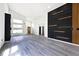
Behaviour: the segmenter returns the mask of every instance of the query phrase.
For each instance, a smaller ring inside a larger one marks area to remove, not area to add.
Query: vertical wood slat
[[[78,16],[77,24],[77,28],[79,28],[79,3],[77,4],[78,6],[78,13],[77,18]],[[77,41],[79,45],[79,30],[77,30]]]
[[[78,44],[79,42],[77,41],[78,39],[77,32],[76,28],[77,30],[78,22],[77,24],[78,20],[78,4],[77,3],[73,3],[72,6],[72,29],[73,27],[72,34],[72,42]]]
[[[79,2],[78,5],[78,26],[77,26],[79,29]]]

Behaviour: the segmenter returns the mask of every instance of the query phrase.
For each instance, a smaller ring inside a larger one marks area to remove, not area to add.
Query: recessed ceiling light
[[[49,5],[48,8],[51,8]]]

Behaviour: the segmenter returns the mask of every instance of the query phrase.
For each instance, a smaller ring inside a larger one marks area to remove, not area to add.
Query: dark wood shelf
[[[56,15],[62,13],[64,11],[62,10],[53,14],[51,15]]]
[[[70,26],[60,26],[57,28],[63,28],[66,29],[64,28],[72,29],[72,27]]]
[[[58,25],[50,25],[47,27],[56,27]]]
[[[56,31],[53,32],[65,33],[65,31],[54,30]]]
[[[62,20],[73,17],[71,16],[67,16],[62,18],[56,19],[58,20]]]
[[[69,39],[71,38],[59,36],[56,36],[56,38],[65,39]]]

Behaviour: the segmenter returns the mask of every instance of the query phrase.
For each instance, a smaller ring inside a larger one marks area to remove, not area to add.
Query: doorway
[[[10,41],[11,35],[10,30],[11,32],[11,14],[9,14],[5,13],[5,41]]]

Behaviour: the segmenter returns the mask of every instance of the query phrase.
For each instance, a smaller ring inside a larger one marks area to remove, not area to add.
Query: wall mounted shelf
[[[48,37],[53,38],[57,38],[57,39],[69,42],[72,42],[72,34],[71,36],[72,32],[72,19],[71,21],[72,17],[72,4],[66,4],[56,9],[49,12],[48,15]],[[60,22],[60,20],[61,20],[61,21]]]

